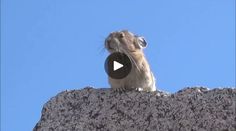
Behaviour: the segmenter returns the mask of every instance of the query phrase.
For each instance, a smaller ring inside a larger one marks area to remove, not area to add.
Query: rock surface
[[[92,130],[111,131],[151,131],[153,130],[168,131],[236,131],[236,117],[235,113],[236,101],[236,88],[228,88],[208,90],[207,88],[198,87],[192,88],[186,88],[173,94],[158,91],[153,93],[132,91],[121,93],[114,92],[109,89],[95,89],[88,87],[81,90],[77,90],[65,91],[50,99],[44,106],[42,110],[42,115],[40,120],[33,129],[35,131],[88,131]]]

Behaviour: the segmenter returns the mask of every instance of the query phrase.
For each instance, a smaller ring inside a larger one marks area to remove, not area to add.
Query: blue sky
[[[78,0],[62,1],[42,0],[38,1],[26,0],[2,0],[1,3],[1,131],[23,131],[32,130],[36,123],[40,118],[42,106],[52,97],[63,90],[78,89],[88,86],[99,88],[109,87],[107,80],[107,76],[104,70],[104,62],[108,54],[106,51],[102,50],[105,38],[110,32],[123,29],[127,29],[137,34],[145,37],[148,44],[145,53],[157,80],[158,89],[170,92],[175,92],[185,87],[192,86],[206,86],[210,88],[225,87],[231,87],[235,86],[235,0],[152,0],[148,1],[126,0],[120,1],[104,0],[96,1],[88,0],[83,2]]]

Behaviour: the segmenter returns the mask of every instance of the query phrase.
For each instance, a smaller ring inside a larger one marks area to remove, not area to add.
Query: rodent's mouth
[[[111,54],[117,52],[123,53],[123,51],[115,48],[108,48],[108,50]]]
[[[111,53],[118,52],[127,54],[132,53],[134,53],[138,51],[136,50],[129,50],[125,51],[125,50],[119,48],[115,48],[107,46],[108,47],[106,47],[109,52]]]
[[[107,49],[110,53],[119,52],[123,52],[121,51],[123,50],[118,47],[113,47],[109,44],[108,43],[106,47]]]
[[[107,44],[107,49],[109,50],[113,50],[115,49],[111,47],[110,44]]]

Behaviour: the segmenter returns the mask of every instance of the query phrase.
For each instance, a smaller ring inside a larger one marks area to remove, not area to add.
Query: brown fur
[[[143,48],[145,48],[146,44],[145,40],[143,38],[136,36],[132,33],[126,30],[122,30],[124,31],[113,32],[109,34],[105,41],[105,48],[111,53],[118,52],[125,53],[131,60],[132,64],[132,68],[130,73],[125,78],[121,79],[114,79],[109,77],[109,82],[111,86],[111,88],[119,91],[130,90],[137,89],[135,90],[154,91],[156,90],[155,83],[155,79],[152,72],[151,73],[150,67],[147,61],[143,52]]]

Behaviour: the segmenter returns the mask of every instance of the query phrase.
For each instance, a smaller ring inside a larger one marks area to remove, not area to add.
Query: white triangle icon
[[[115,71],[123,67],[123,65],[116,61],[113,61],[113,71]]]

